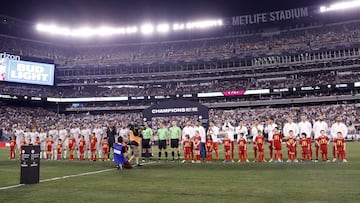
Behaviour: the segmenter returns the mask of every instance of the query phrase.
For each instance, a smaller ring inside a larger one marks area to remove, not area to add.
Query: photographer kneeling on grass
[[[118,169],[123,169],[123,168],[127,169],[131,169],[132,167],[132,166],[128,160],[127,158],[128,154],[128,147],[126,143],[128,141],[124,138],[123,140],[123,137],[119,136],[118,139],[118,143],[114,143],[114,160],[117,165]],[[121,153],[120,151],[121,149]]]
[[[130,140],[130,146],[132,155],[129,160],[130,163],[133,160],[134,158],[137,166],[142,166],[139,162],[139,147],[141,143],[141,128],[136,124],[130,126],[129,136]]]

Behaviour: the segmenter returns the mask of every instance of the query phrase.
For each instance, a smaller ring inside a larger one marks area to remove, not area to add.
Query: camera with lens
[[[142,133],[142,131],[144,128],[144,126],[143,125],[139,125],[136,123],[134,124],[130,124],[129,129],[133,132],[134,136],[136,136],[141,137]]]

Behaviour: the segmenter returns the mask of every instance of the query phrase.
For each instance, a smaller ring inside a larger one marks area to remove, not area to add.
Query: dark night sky
[[[139,23],[147,21],[153,22],[168,21],[173,22],[177,20],[181,21],[194,20],[209,17],[229,17],[239,15],[292,8],[317,5],[328,4],[335,1],[323,0],[227,0],[146,0],[48,0],[2,0],[0,6],[0,14],[11,16],[32,22],[55,22],[67,25],[75,25],[87,23],[91,25],[95,25],[107,22],[114,24],[126,24]]]

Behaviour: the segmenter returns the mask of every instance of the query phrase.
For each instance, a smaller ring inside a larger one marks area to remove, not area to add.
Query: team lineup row
[[[231,161],[234,161],[234,143],[238,143],[240,148],[239,140],[243,139],[248,143],[247,135],[251,135],[254,143],[254,158],[259,160],[258,151],[261,155],[261,146],[257,147],[256,138],[262,134],[266,134],[269,145],[270,153],[270,162],[274,159],[278,161],[283,159],[276,152],[274,157],[272,151],[278,151],[274,145],[274,137],[276,130],[281,134],[278,127],[270,117],[266,122],[265,127],[256,120],[254,121],[251,129],[246,128],[243,121],[239,121],[239,126],[234,128],[227,120],[221,128],[225,134],[225,138],[219,139],[218,135],[220,130],[212,121],[206,133],[200,122],[196,121],[193,127],[190,121],[185,122],[185,126],[181,129],[174,120],[168,129],[162,121],[160,127],[156,132],[157,138],[153,135],[153,131],[145,122],[145,126],[141,133],[142,140],[137,144],[142,146],[142,158],[148,158],[152,155],[151,144],[156,140],[159,145],[159,160],[163,152],[167,160],[167,155],[166,146],[171,144],[172,157],[174,160],[175,152],[178,154],[178,159],[180,159],[180,150],[182,146],[185,161],[186,147],[184,142],[188,139],[191,144],[192,158],[199,144],[199,155],[203,160],[210,159],[206,154],[210,154],[210,148],[209,139],[213,144],[211,150],[215,152],[218,159],[218,143],[223,143],[225,154],[227,153],[228,149],[224,140],[229,139],[231,152]],[[21,126],[14,130],[11,143],[12,153],[11,158],[15,158],[15,148],[19,149],[19,155],[21,151],[20,147],[25,144],[37,144],[41,146],[42,154],[44,158],[60,159],[62,157],[67,158],[67,152],[70,152],[70,159],[74,159],[74,153],[77,152],[77,159],[83,159],[86,152],[90,160],[96,159],[96,154],[103,159],[109,158],[110,149],[115,141],[117,136],[121,136],[130,142],[129,137],[130,130],[126,128],[126,124],[117,132],[112,125],[106,128],[96,125],[94,129],[89,128],[85,124],[81,130],[74,124],[69,132],[62,124],[59,131],[52,125],[51,128],[47,133],[41,128],[39,133],[35,127],[31,132],[28,127],[24,133]],[[301,116],[301,122],[297,124],[293,122],[291,117],[288,118],[288,122],[284,124],[282,136],[288,145],[288,140],[291,132],[296,136],[302,134],[309,140],[309,150],[310,160],[312,157],[311,142],[311,136],[315,141],[315,146],[319,146],[317,142],[324,131],[324,134],[330,132],[329,140],[336,141],[340,133],[343,138],[347,135],[347,128],[345,124],[341,122],[339,115],[334,123],[329,130],[327,123],[323,121],[323,117],[319,116],[313,127],[305,116]],[[196,132],[200,138],[200,143],[195,143]],[[336,156],[336,148],[334,144],[333,149],[334,161]],[[318,147],[317,148],[316,161],[318,157]],[[249,161],[247,153],[245,161]],[[248,151],[246,146],[243,150]],[[344,156],[341,160],[346,160]],[[229,161],[226,156],[225,160]]]

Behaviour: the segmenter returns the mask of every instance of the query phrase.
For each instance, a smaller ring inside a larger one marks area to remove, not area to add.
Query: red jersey
[[[280,148],[281,150],[281,144],[283,137],[283,135],[278,133],[277,133],[273,135],[273,141],[274,147],[275,149],[279,149]]]
[[[293,146],[294,148],[296,145],[296,138],[294,137],[289,137],[287,140],[287,146],[289,147]]]
[[[194,139],[194,146],[195,146],[194,150],[200,150],[200,146],[201,138],[198,134],[198,136],[195,136]]]
[[[85,140],[80,140],[79,143],[79,149],[80,153],[84,153],[85,152],[85,148],[86,144]]]
[[[104,140],[102,143],[102,152],[104,153],[108,153],[109,148],[109,144],[107,140]]]
[[[328,145],[329,139],[329,137],[325,135],[323,136],[321,136],[317,139],[320,141],[318,141],[321,146],[325,146]]]
[[[242,138],[240,138],[237,143],[238,143],[239,152],[240,151],[244,151],[246,148],[246,142],[247,144],[246,139]]]
[[[299,141],[299,143],[301,147],[303,152],[308,152],[309,148],[309,143],[307,138],[301,138]]]
[[[223,141],[224,149],[226,152],[230,150],[231,146],[231,142],[229,138],[224,138]]]
[[[39,145],[42,143],[39,141],[35,141],[34,145],[40,146]]]
[[[10,143],[10,151],[14,151],[15,149],[16,144],[16,140],[11,140]]]
[[[312,144],[312,142],[310,137],[306,138],[306,139],[310,147]]]
[[[73,137],[69,138],[68,143],[68,148],[71,150],[73,150],[75,145],[76,140],[74,139],[76,138]]]
[[[264,144],[265,140],[264,136],[258,136],[255,138],[255,142],[259,151],[263,151],[264,149]]]
[[[62,143],[58,143],[57,146],[57,154],[61,154],[63,146]]]
[[[187,140],[186,139],[183,143],[184,149],[185,154],[190,154],[191,152],[191,141]]]
[[[294,137],[289,137],[287,140],[287,144],[288,150],[293,152],[296,151],[296,138]]]
[[[208,142],[207,140],[205,146],[206,144],[206,148],[207,152],[212,152],[213,148],[213,144],[212,140],[208,140]]]
[[[48,140],[46,144],[47,144],[47,149],[48,151],[52,151],[52,146],[54,143],[54,141],[52,140]]]
[[[337,151],[341,152],[344,151],[345,141],[345,139],[343,138],[338,138],[333,142],[335,142]]]
[[[90,140],[90,150],[92,151],[96,151],[97,142],[97,138],[95,137],[91,137]]]

